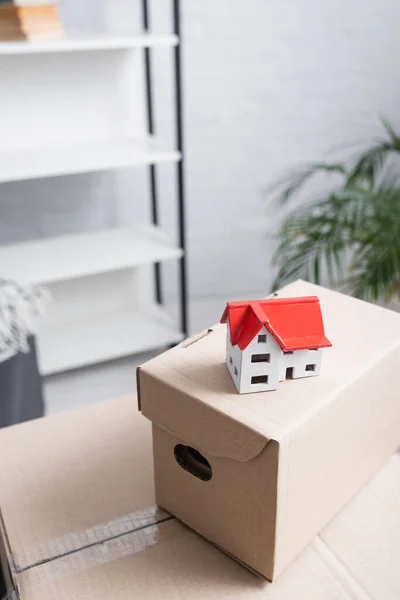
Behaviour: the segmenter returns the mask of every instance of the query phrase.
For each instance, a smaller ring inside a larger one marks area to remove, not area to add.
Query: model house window
[[[259,335],[258,336],[258,343],[266,343],[266,336],[267,338],[266,334],[261,334]]]
[[[234,363],[233,362],[232,358],[230,355],[229,360],[230,364]]]
[[[234,367],[234,373],[236,377],[238,374],[238,372],[237,367]]]
[[[308,350],[313,351],[318,351],[318,348],[311,348]]]
[[[285,351],[284,354],[287,355],[292,355],[293,353],[293,351]]]
[[[316,365],[314,364],[307,364],[305,370],[308,371],[315,371],[316,367]]]
[[[251,362],[254,363],[266,362],[269,363],[270,361],[270,355],[269,353],[267,354],[253,354],[251,357]]]
[[[267,384],[268,382],[268,376],[266,375],[262,375],[258,376],[253,376],[251,379],[251,384]]]

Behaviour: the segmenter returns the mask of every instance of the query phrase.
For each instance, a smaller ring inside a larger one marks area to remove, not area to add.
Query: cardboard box
[[[65,415],[40,420],[0,431],[0,505],[3,510],[3,540],[12,583],[20,600],[58,600],[66,598],[80,600],[125,600],[132,597],[142,600],[220,600],[224,598],[233,600],[397,600],[400,596],[399,547],[400,531],[400,458],[395,456],[273,584],[261,580],[175,519],[163,516],[161,523],[157,511],[152,510],[153,494],[151,455],[151,436],[149,424],[135,409],[136,399],[126,398],[91,407]],[[26,564],[26,550],[30,550],[30,561],[35,556],[35,547],[39,555],[34,563]],[[147,521],[140,523],[138,515],[147,515]],[[132,529],[121,530],[128,523]],[[139,520],[135,527],[134,514]]]
[[[153,423],[153,438],[157,505],[162,507],[246,565],[271,580],[284,570],[299,553],[383,464],[400,444],[400,382],[398,375],[400,360],[400,315],[384,309],[299,280],[283,289],[279,295],[283,297],[319,295],[327,336],[334,346],[324,351],[321,376],[283,382],[277,391],[238,395],[225,364],[226,325],[218,325],[159,356],[142,366],[138,373],[141,412]]]
[[[154,490],[152,474],[152,455],[150,426],[143,417],[132,414],[137,398],[124,399],[61,415],[45,418],[0,430],[0,510],[6,529],[14,564],[18,570],[25,570],[30,564],[51,559],[64,552],[63,538],[72,532],[82,532],[154,505]],[[65,541],[71,551],[84,545],[87,540],[77,538]],[[60,540],[59,544],[49,544],[49,540]],[[102,527],[97,534],[102,538]]]

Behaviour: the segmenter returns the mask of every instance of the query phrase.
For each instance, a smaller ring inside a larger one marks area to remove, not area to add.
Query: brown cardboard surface
[[[25,571],[18,579],[20,599],[28,600],[75,598],[79,600],[125,600],[130,597],[151,600],[159,598],[163,600],[219,600],[223,598],[257,600],[398,600],[400,593],[399,559],[400,519],[396,493],[400,492],[400,459],[394,458],[353,500],[322,533],[304,550],[284,573],[273,584],[261,580],[176,520],[157,525],[157,542],[136,552],[133,533],[131,537],[132,553],[115,561],[111,553],[109,560],[96,565],[90,561],[91,549],[80,551],[80,561],[72,561],[70,556]],[[107,543],[103,550],[107,555]]]
[[[355,384],[380,363],[400,356],[400,314],[304,281],[298,281],[280,290],[279,295],[283,297],[314,295],[319,296],[327,335],[332,342],[332,348],[324,350],[321,376],[284,382],[276,391],[241,395],[237,393],[225,364],[225,351],[226,325],[215,325],[209,333],[191,344],[186,341],[149,361],[140,368],[141,383],[162,381],[175,397],[159,403],[151,392],[141,389],[141,411],[152,421],[183,438],[202,442],[205,435],[208,452],[212,455],[247,460],[263,449],[266,440],[273,439],[281,442],[292,432],[331,404],[333,399],[346,389]],[[221,423],[221,415],[228,417],[229,428],[243,426],[243,439],[235,430],[227,441],[213,419]],[[381,393],[397,384],[383,373],[380,379]],[[242,457],[237,447],[242,440],[244,447]],[[185,400],[188,395],[194,403]],[[252,450],[246,448],[250,442]]]
[[[147,600],[218,600],[222,598],[262,600],[398,600],[400,596],[400,506],[398,500],[400,492],[400,458],[396,455],[354,498],[273,584],[261,580],[175,519],[143,528],[77,551],[66,547],[65,555],[13,574],[21,600],[53,600],[67,598],[79,600],[124,600],[131,597]],[[51,536],[63,535],[70,540],[77,529],[102,524],[97,519],[115,519],[127,513],[143,509],[154,502],[152,490],[151,437],[149,428],[136,412],[132,399],[125,398],[54,418],[44,419],[0,431],[0,443],[3,450],[5,439],[22,466],[31,459],[42,485],[33,485],[34,473],[22,471],[27,484],[25,488],[15,472],[13,463],[4,461],[0,470],[0,493],[8,481],[4,525],[17,554],[27,544],[47,542],[51,550]],[[71,474],[63,496],[59,495],[53,514],[50,501],[53,497],[52,483],[60,468]],[[21,508],[24,512],[28,510],[31,518],[17,529],[15,521]],[[79,455],[81,461],[74,476],[72,465]],[[73,428],[74,451],[70,452],[71,424]],[[9,504],[12,497],[14,501],[13,511]],[[132,469],[137,480],[131,480]],[[43,440],[40,444],[34,441],[39,437]],[[51,443],[46,453],[46,441]],[[75,494],[76,504],[70,501]]]
[[[154,503],[150,425],[137,411],[136,396],[103,403],[63,415],[41,419],[5,429],[0,430],[0,509],[6,526],[12,553],[19,568],[26,568],[31,549],[41,546],[41,554],[37,559],[46,559],[57,554],[59,549],[46,544],[50,540],[77,531],[83,530],[150,506]],[[79,539],[69,540],[69,544],[79,544]]]
[[[280,291],[281,296],[317,295],[320,299],[327,335],[334,347],[324,351],[322,372],[319,377],[283,382],[277,391],[240,395],[236,391],[225,364],[225,326],[217,325],[205,335],[180,345],[143,365],[139,371],[141,411],[158,426],[153,429],[156,467],[156,497],[160,505],[247,565],[271,579],[284,570],[298,554],[385,462],[400,443],[400,386],[396,377],[400,360],[400,315],[381,308],[299,280]],[[201,452],[215,471],[211,481],[197,481],[174,461],[174,449],[177,443],[186,444]],[[223,461],[236,461],[235,481],[228,485],[223,475]],[[275,493],[267,487],[261,493],[259,482],[265,480],[265,472],[277,472]],[[273,442],[279,444],[279,452],[270,454],[271,465],[258,460]],[[250,482],[248,476],[256,459],[260,467]],[[262,535],[248,538],[249,524]],[[271,546],[270,523],[274,521],[275,539]],[[270,501],[277,495],[277,502]]]
[[[265,450],[244,466],[241,462],[223,458],[216,458],[212,460],[213,476],[210,482],[201,481],[177,466],[172,449],[182,441],[153,424],[153,443],[156,487],[156,502],[181,519],[209,540],[215,540],[218,532],[217,545],[224,549],[229,548],[229,553],[259,572],[273,572],[276,537],[276,524],[278,460],[279,446],[274,440],[268,443]],[[204,519],[204,511],[212,509],[212,518]],[[251,502],[255,498],[261,498],[261,501]]]

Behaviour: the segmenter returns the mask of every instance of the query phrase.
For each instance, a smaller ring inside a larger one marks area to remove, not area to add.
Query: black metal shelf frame
[[[185,194],[184,167],[183,111],[182,74],[182,62],[181,11],[180,0],[172,0],[173,26],[173,32],[179,40],[174,48],[174,80],[175,102],[175,132],[176,148],[179,152],[181,157],[176,166],[177,188],[177,210],[179,245],[183,252],[182,256],[179,260],[179,290],[180,312],[180,328],[185,337],[188,332],[188,296],[186,258]],[[153,93],[151,48],[145,48],[145,83],[148,133],[152,136],[155,132]],[[154,225],[159,225],[157,165],[149,165],[149,178],[151,201],[151,218]],[[163,304],[161,264],[155,264],[155,291],[157,303]],[[142,20],[143,30],[147,33],[151,33],[151,24],[149,6],[149,0],[142,0]]]

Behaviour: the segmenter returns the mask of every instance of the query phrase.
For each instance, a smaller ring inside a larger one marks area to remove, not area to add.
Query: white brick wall
[[[378,117],[382,113],[400,127],[400,62],[400,2],[396,0],[285,0],[182,0],[183,9],[186,128],[186,159],[190,284],[191,296],[198,301],[220,294],[219,309],[206,309],[204,325],[220,316],[226,299],[256,296],[268,291],[272,275],[267,265],[273,248],[266,232],[273,230],[277,215],[263,203],[263,188],[281,170],[300,161],[320,159],[326,151],[353,140],[366,140],[379,130]],[[143,169],[130,172],[57,178],[47,181],[0,186],[0,242],[136,221],[148,217],[147,174]],[[114,32],[135,24],[139,0],[61,0],[61,10],[68,28],[73,32],[104,29],[107,18]],[[157,50],[155,79],[159,87],[157,99],[157,124],[162,137],[169,140],[172,105],[169,86],[171,62],[163,51]],[[170,191],[173,172],[169,166],[160,168],[163,223],[173,234],[175,224],[174,199]],[[153,0],[153,17],[157,30],[166,30],[170,23],[170,1]],[[175,284],[169,290],[173,296]]]

